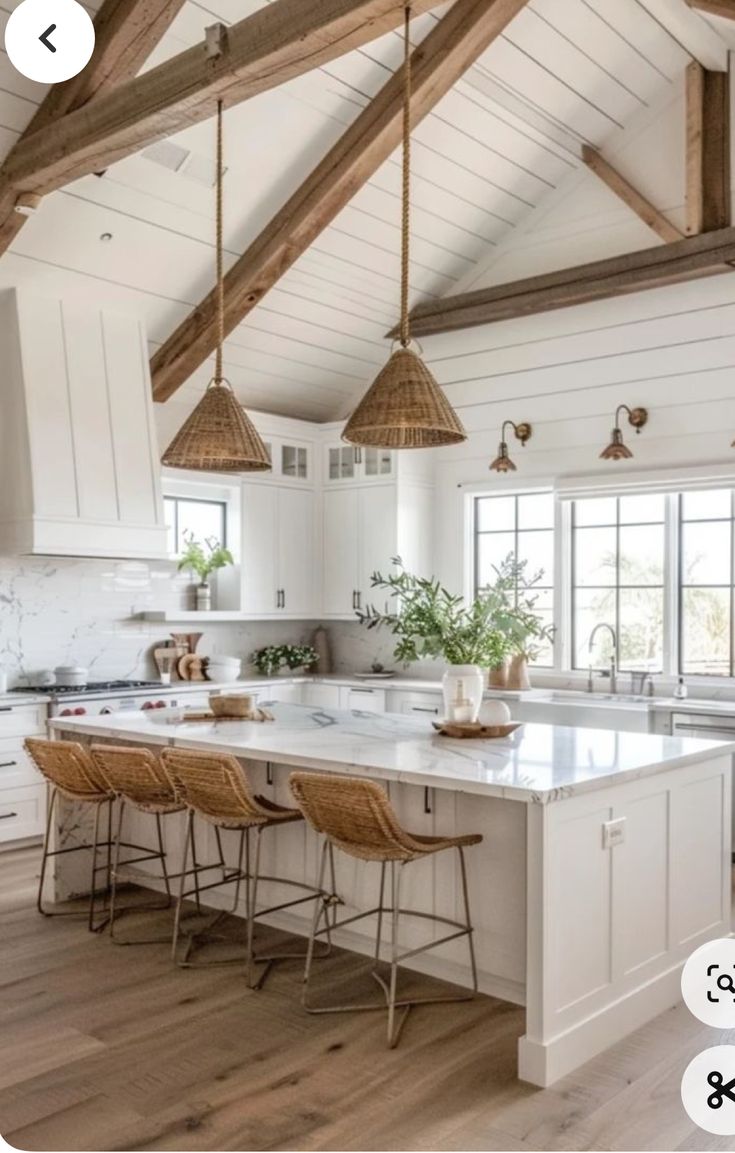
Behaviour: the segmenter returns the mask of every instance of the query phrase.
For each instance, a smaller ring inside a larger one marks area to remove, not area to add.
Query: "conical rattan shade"
[[[161,463],[170,467],[202,471],[231,472],[269,470],[271,466],[265,447],[258,433],[226,381],[212,381],[204,395],[166,450]]]
[[[459,443],[466,439],[465,430],[435,379],[418,355],[409,348],[399,347],[391,356],[358,406],[344,429],[343,439],[354,445],[387,448],[424,448]]]

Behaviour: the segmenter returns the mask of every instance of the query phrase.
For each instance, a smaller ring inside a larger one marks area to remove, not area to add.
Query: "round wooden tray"
[[[521,722],[511,722],[501,725],[485,725],[480,722],[468,723],[459,723],[448,721],[435,721],[431,723],[438,734],[458,739],[489,739],[506,737],[521,727]]]

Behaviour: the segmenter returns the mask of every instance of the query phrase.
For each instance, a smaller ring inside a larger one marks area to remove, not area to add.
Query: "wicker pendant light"
[[[223,103],[219,100],[217,111],[217,183],[216,216],[217,320],[218,330],[214,378],[210,382],[203,397],[163,454],[162,461],[165,466],[199,471],[236,472],[270,470],[271,463],[262,440],[242,406],[238,403],[231,386],[223,375],[224,315],[223,232]]]
[[[410,110],[411,94],[410,35],[410,6],[405,8],[404,40],[405,58],[404,62],[403,157],[401,285],[401,314],[399,347],[394,351],[352,415],[343,431],[343,439],[353,445],[386,448],[421,448],[460,443],[466,439],[466,433],[459,419],[433,376],[411,344],[409,315],[410,163]]]

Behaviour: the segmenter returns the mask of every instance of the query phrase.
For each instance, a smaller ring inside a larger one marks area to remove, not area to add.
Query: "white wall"
[[[437,575],[459,592],[462,582],[462,486],[486,482],[492,488],[543,483],[568,474],[733,461],[735,425],[735,276],[727,274],[680,285],[425,339],[427,361],[461,416],[470,437],[464,444],[437,453]],[[495,284],[656,244],[658,239],[588,171],[573,174],[534,217],[464,289]],[[660,107],[643,112],[608,158],[680,227],[684,228],[683,93],[680,81]],[[648,407],[651,421],[640,436],[625,434],[636,458],[628,463],[599,461],[599,452],[608,440],[616,406],[621,403]],[[508,482],[488,472],[505,418],[532,423],[534,436],[524,450],[513,441],[509,450],[519,469]]]

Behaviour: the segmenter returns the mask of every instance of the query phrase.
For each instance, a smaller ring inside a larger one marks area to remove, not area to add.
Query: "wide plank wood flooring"
[[[171,967],[167,945],[116,947],[105,937],[93,937],[76,918],[44,921],[33,908],[39,851],[26,849],[0,854],[0,1134],[17,1149],[37,1150],[735,1150],[735,1140],[711,1137],[692,1126],[679,1101],[679,1081],[688,1060],[703,1048],[735,1037],[700,1025],[679,1005],[548,1091],[538,1090],[516,1081],[516,1042],[525,1027],[521,1008],[484,997],[469,1005],[435,1006],[413,1011],[398,1050],[384,1048],[384,1014],[312,1017],[299,1009],[301,963],[285,963],[272,972],[262,992],[247,991],[239,967],[185,971]],[[355,957],[338,951],[317,972],[338,996],[372,991],[372,981],[353,977]],[[145,932],[168,926],[165,914],[145,917]]]

